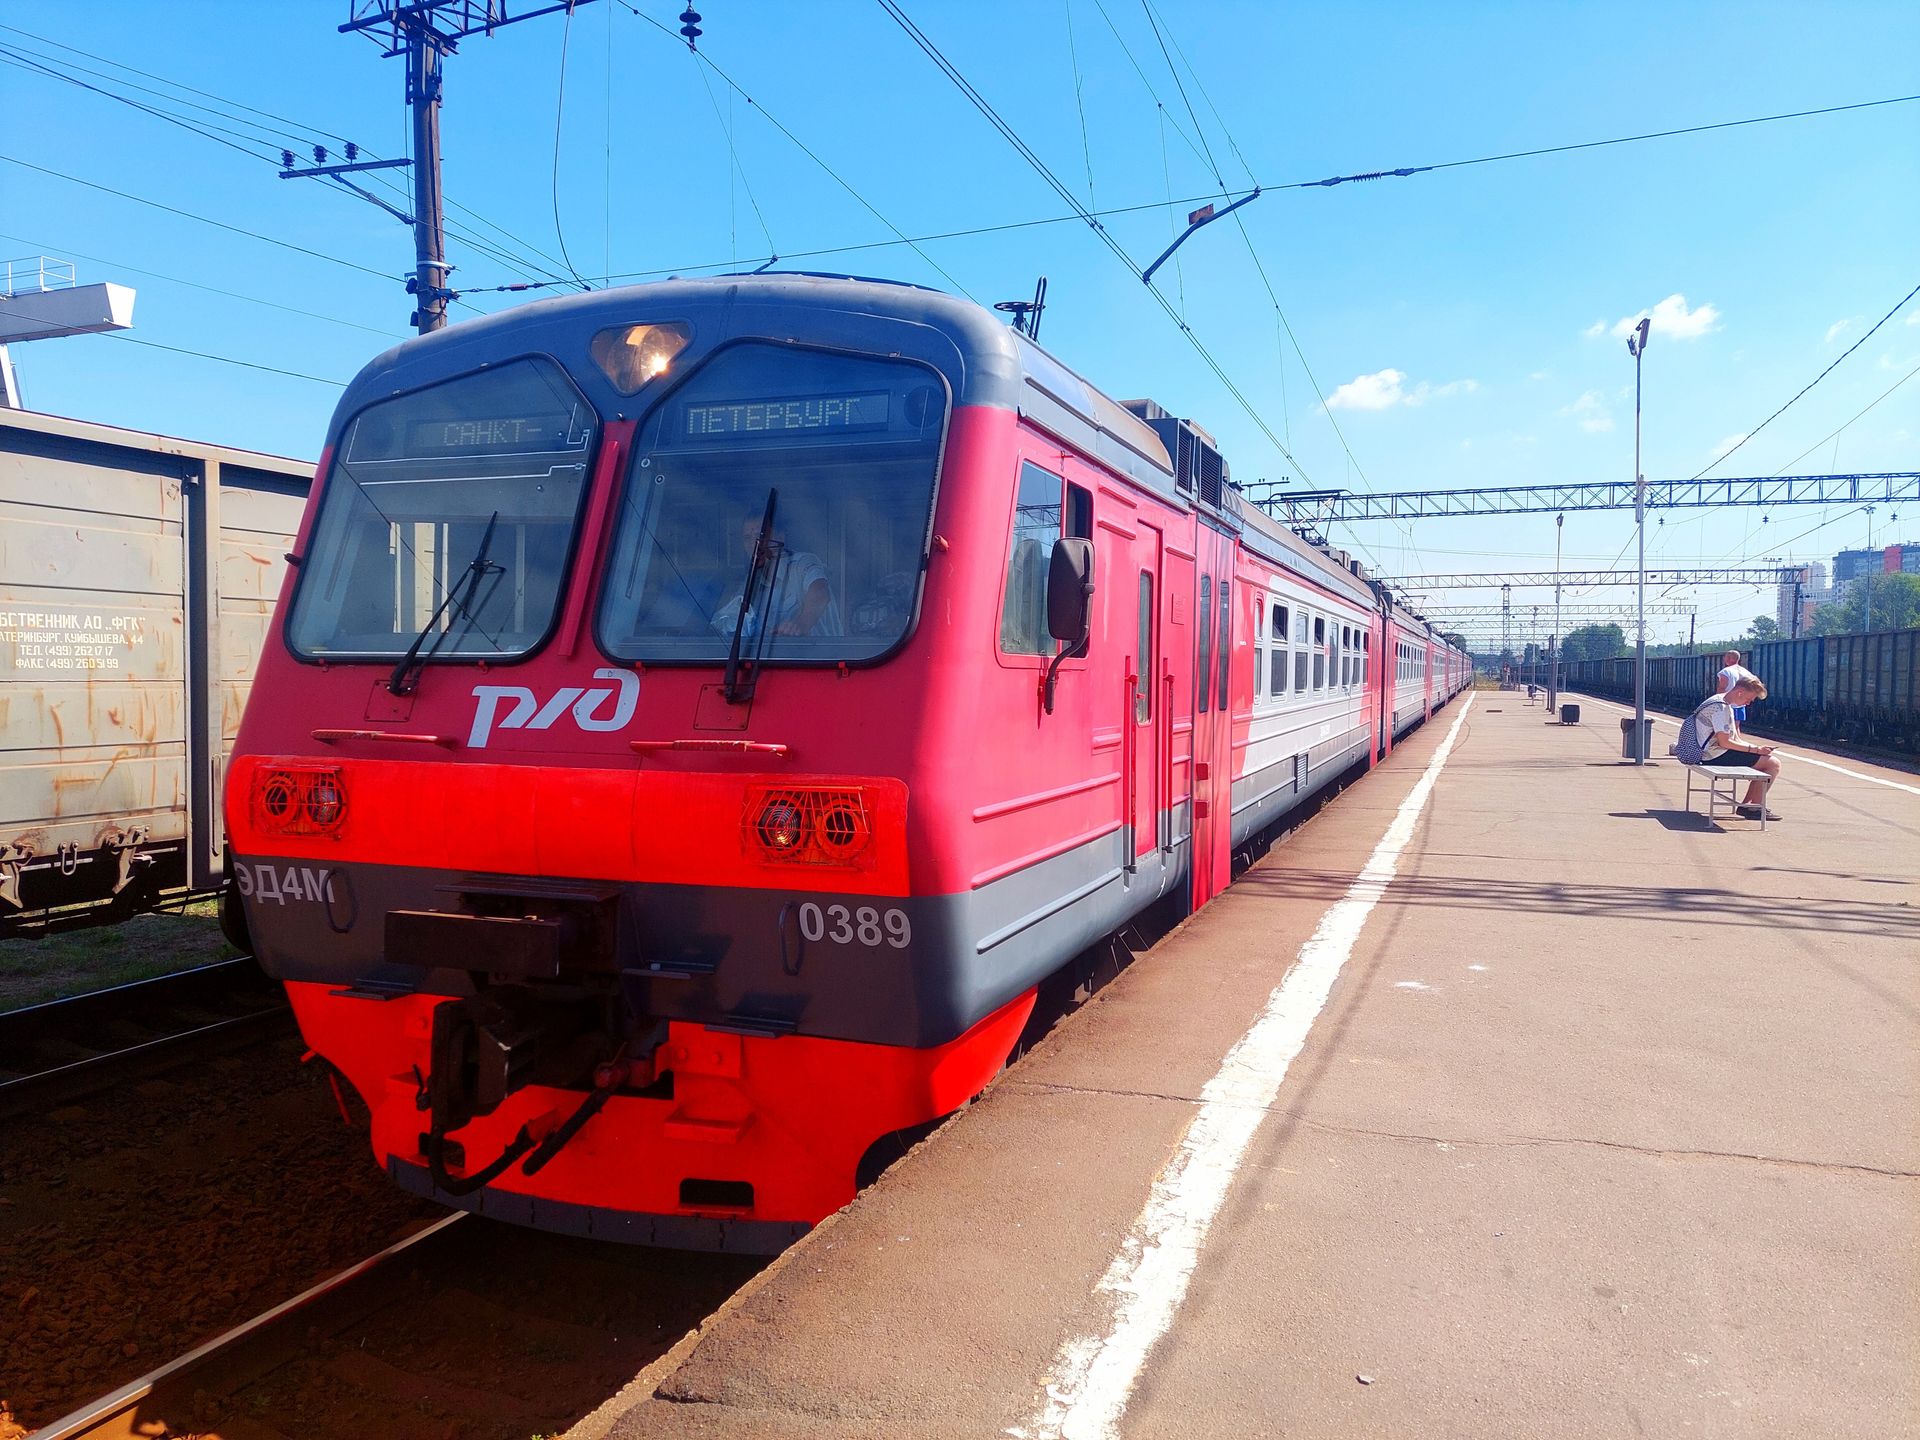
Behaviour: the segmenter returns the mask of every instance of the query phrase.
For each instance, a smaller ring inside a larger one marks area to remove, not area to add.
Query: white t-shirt
[[[1717,696],[1701,704],[1689,721],[1695,728],[1695,738],[1700,744],[1705,760],[1712,760],[1728,752],[1728,748],[1715,741],[1716,733],[1733,733],[1735,729],[1733,707],[1722,698]]]
[[[1722,668],[1718,673],[1716,694],[1725,695],[1737,684],[1755,681],[1758,677],[1752,671],[1737,663]]]
[[[822,560],[811,551],[780,552],[772,563],[778,566],[773,579],[773,592],[764,605],[771,615],[773,629],[796,619],[812,586],[817,583],[831,584],[827,568]],[[807,633],[813,636],[837,636],[845,634],[838,601],[830,596],[829,602]],[[730,632],[742,598],[736,592],[714,615],[714,628]],[[759,634],[759,617],[751,613],[743,633],[750,636]],[[758,583],[764,587],[767,577],[763,574]]]

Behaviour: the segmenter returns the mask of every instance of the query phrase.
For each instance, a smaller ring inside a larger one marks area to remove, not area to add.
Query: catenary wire
[[[1738,442],[1716,457],[1701,471],[1692,478],[1700,478],[1723,462],[1741,448],[1829,375],[1920,293],[1920,285],[1916,285],[1863,335],[1800,390],[1759,424],[1742,436]]]
[[[385,280],[394,279],[391,274],[344,258],[179,208],[9,155],[0,153],[1,161],[178,216]]]
[[[77,251],[61,246],[50,246],[26,237],[0,233],[0,238],[19,244],[30,246],[43,253],[58,253],[62,258],[70,257],[112,267],[116,270],[147,277],[369,333],[391,337],[393,331],[289,305],[248,294],[125,263],[121,261]]]
[[[233,366],[275,374],[345,389],[345,382],[259,363],[161,343],[116,332],[97,332],[103,338],[213,361]],[[24,312],[0,309],[0,314],[11,318],[40,319]]]
[[[559,191],[559,174],[567,63],[574,6],[567,5],[559,55],[559,70],[557,84],[551,172],[551,198],[555,234],[562,261],[569,274],[585,289],[591,288],[572,263],[565,239],[560,210]]]
[[[1091,230],[1137,278],[1143,278],[1143,272],[1122,247],[1009,124],[893,0],[878,0],[879,5],[935,64],[1061,198],[1080,213]],[[1143,286],[1169,316],[1219,381],[1304,482],[1307,478],[1303,469],[1273,429],[1163,293],[1148,283]]]
[[[976,299],[966,287],[885,215],[789,128],[732,79],[730,75],[704,52],[699,52],[701,61],[735,94],[756,110],[777,130],[865,209],[890,230],[900,243],[905,243],[937,273],[970,299]],[[626,0],[617,0],[625,10],[663,35],[676,45],[684,43],[679,35]],[[769,263],[781,257],[770,257]]]
[[[309,144],[313,135],[339,140],[344,144],[352,143],[333,133],[317,127],[303,127],[310,133],[298,134],[268,126],[254,125],[254,130],[281,138],[263,139],[257,134],[199,122],[163,111],[50,68],[47,63],[36,63],[33,68],[46,76],[92,91],[239,151],[278,168],[281,139],[291,139],[303,145]],[[460,242],[493,259],[549,276],[557,276],[559,272],[527,259],[528,254],[558,266],[560,262],[464,204],[449,200],[447,206],[496,234],[523,253],[502,249],[496,242],[484,241],[451,224],[443,226],[449,238]],[[219,100],[234,108],[296,125],[301,123],[155,74],[37,36],[30,36],[45,43],[194,93]],[[237,116],[125,81],[119,77],[74,66],[103,80],[147,93],[174,104],[184,105],[245,124],[254,124]],[[411,197],[407,190],[380,173],[368,173],[363,178],[410,205]],[[222,134],[261,146],[264,153],[258,153],[221,138]],[[5,61],[6,47],[0,45],[0,63],[16,63]],[[377,160],[381,158],[372,151],[362,149],[367,158]],[[17,34],[31,35],[14,27],[0,26]],[[32,57],[39,62],[54,61],[56,57]],[[19,56],[32,54],[12,47]]]

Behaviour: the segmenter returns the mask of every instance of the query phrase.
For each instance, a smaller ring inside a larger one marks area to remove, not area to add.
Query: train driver
[[[784,528],[776,524],[769,538],[770,550],[757,583],[764,588],[771,572],[773,594],[766,604],[775,636],[836,636],[844,634],[839,607],[833,595],[827,567],[816,553],[789,549]],[[762,521],[758,515],[744,517],[740,531],[744,550],[749,556],[758,540]],[[716,612],[715,623],[730,629],[743,597],[737,592]]]

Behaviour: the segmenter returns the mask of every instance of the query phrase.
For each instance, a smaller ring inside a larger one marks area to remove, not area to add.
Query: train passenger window
[[[1265,695],[1265,652],[1263,638],[1256,630],[1253,671],[1253,688],[1256,705]]]
[[[1047,575],[1054,542],[1062,536],[1063,480],[1029,461],[1021,465],[1015,501],[1000,628],[1000,648],[1004,653],[1052,656],[1060,646],[1048,633],[1046,610]]]
[[[1287,605],[1273,604],[1271,615],[1272,638],[1280,643],[1288,640],[1289,611]]]
[[[742,654],[757,661],[828,663],[877,659],[902,639],[917,607],[948,398],[936,374],[914,363],[744,342],[719,350],[652,409],[635,438],[600,608],[598,638],[612,656],[661,663],[724,663],[738,634]],[[771,543],[753,565],[760,529],[772,503]]]
[[[1230,681],[1231,633],[1230,580],[1223,576],[1219,583],[1219,625],[1217,655],[1217,691],[1219,707],[1223,710],[1230,710]]]
[[[1341,629],[1340,644],[1340,683],[1344,688],[1352,683],[1352,656],[1353,632],[1351,627],[1342,625]]]
[[[1313,689],[1318,693],[1326,688],[1327,668],[1326,619],[1315,615],[1313,623]]]
[[[1154,612],[1152,576],[1149,571],[1141,570],[1139,578],[1138,620],[1138,647],[1136,655],[1136,676],[1134,690],[1134,717],[1136,724],[1146,724],[1152,719],[1152,631]]]
[[[1309,688],[1310,652],[1308,641],[1310,630],[1308,613],[1301,612],[1297,629],[1298,648],[1294,653],[1294,664],[1293,689],[1295,693],[1306,693]]]
[[[546,360],[521,359],[371,405],[347,422],[326,477],[313,539],[300,568],[286,635],[292,649],[303,657],[396,659],[425,634],[420,653],[431,659],[516,656],[532,651],[551,627],[586,485],[587,466],[598,427],[596,414],[559,367]]]
[[[1282,645],[1276,644],[1272,650],[1270,660],[1270,692],[1277,697],[1285,694],[1287,686],[1288,652]]]
[[[1371,652],[1370,643],[1371,635],[1370,631],[1363,631],[1362,636],[1362,685],[1370,684],[1371,670]]]
[[[1197,711],[1204,714],[1210,707],[1211,683],[1212,674],[1211,655],[1213,628],[1213,615],[1211,601],[1211,577],[1203,575],[1200,580],[1198,612],[1199,624],[1197,671],[1198,694]]]

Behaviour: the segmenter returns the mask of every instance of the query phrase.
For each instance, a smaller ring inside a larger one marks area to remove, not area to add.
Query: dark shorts
[[[1757,756],[1735,751],[1728,751],[1717,757],[1703,760],[1704,765],[1716,767],[1748,767]]]

